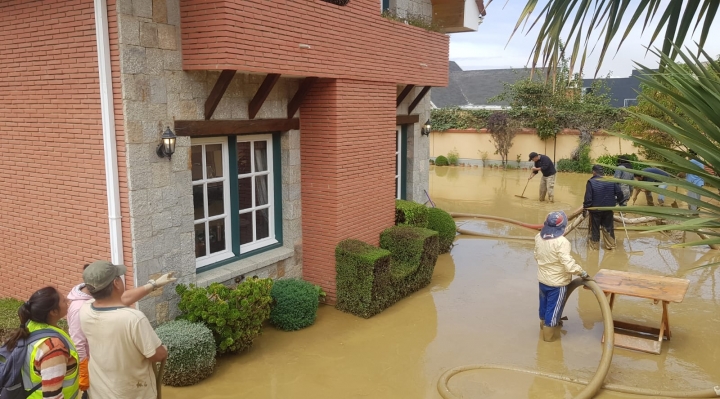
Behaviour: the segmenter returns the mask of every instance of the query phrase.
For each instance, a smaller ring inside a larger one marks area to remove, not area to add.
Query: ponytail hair
[[[59,309],[60,299],[60,295],[56,288],[52,287],[45,287],[33,293],[29,300],[23,303],[18,310],[18,314],[20,327],[11,332],[5,344],[8,350],[12,350],[16,347],[19,340],[27,338],[30,333],[26,326],[29,321],[34,321],[40,323],[47,323],[49,314],[53,310]]]

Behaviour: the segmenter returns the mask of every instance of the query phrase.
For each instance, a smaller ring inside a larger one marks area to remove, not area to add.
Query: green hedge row
[[[360,241],[352,239],[341,241],[335,249],[336,261],[337,309],[367,318],[379,313],[404,297],[429,284],[439,252],[438,232],[424,228],[409,226],[394,226],[382,232],[380,239],[381,249]]]

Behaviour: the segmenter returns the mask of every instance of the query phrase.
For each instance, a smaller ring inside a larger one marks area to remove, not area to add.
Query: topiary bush
[[[400,200],[396,200],[395,205],[396,206],[395,221],[395,225],[408,225],[425,228],[427,226],[428,208],[421,204],[416,203],[412,201]]]
[[[435,157],[435,165],[438,166],[447,166],[449,165],[449,161],[448,158],[442,155]]]
[[[213,373],[215,366],[216,347],[212,332],[203,323],[192,323],[186,320],[174,320],[161,325],[155,331],[168,350],[168,356],[162,381],[165,385],[174,386],[186,386],[193,385],[208,377]]]
[[[273,283],[272,279],[249,278],[245,280],[234,288],[230,288],[216,282],[206,288],[181,285],[176,286],[176,291],[181,297],[178,307],[182,313],[178,318],[194,322],[202,322],[212,331],[218,354],[241,351],[251,347],[254,339],[261,334],[261,325],[269,318],[272,299],[270,293]]]
[[[457,230],[455,222],[451,215],[439,208],[428,208],[428,224],[427,228],[438,232],[439,236],[439,253],[445,253],[449,252],[453,244],[456,234],[456,230]]]
[[[312,325],[315,321],[320,297],[324,294],[319,286],[314,285],[306,281],[295,279],[288,279],[284,280],[278,280],[274,282],[271,292],[274,304],[270,314],[270,322],[276,327],[285,331],[295,331]]]
[[[367,318],[380,312],[406,296],[429,284],[439,252],[438,232],[427,229],[410,226],[395,226],[381,232],[380,243],[381,248],[377,248],[361,241],[350,239],[340,242],[336,248],[336,267],[337,309]]]

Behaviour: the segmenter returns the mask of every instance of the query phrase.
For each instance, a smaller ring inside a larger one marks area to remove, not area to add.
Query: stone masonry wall
[[[389,5],[390,9],[395,11],[399,16],[404,17],[408,15],[418,16],[419,15],[427,17],[432,17],[432,4],[431,0],[390,0]]]
[[[172,160],[157,157],[155,150],[163,130],[177,119],[203,119],[204,103],[219,75],[219,71],[183,72],[180,44],[180,21],[179,0],[117,0],[122,96],[126,137],[126,152],[133,254],[137,284],[143,284],[149,279],[170,271],[179,273],[179,283],[194,283],[203,278],[203,273],[196,276],[194,248],[194,225],[190,154],[191,138],[179,136]],[[284,247],[294,251],[293,255],[280,256],[278,261],[252,271],[251,275],[279,277],[286,276],[299,277],[301,273],[299,132],[284,132],[281,140],[282,160]],[[247,119],[247,105],[265,76],[237,74],[233,80],[212,119]],[[172,285],[152,294],[139,303],[139,307],[153,323],[161,323],[177,315],[177,296]],[[256,118],[284,117],[288,99],[297,89],[297,80],[283,78],[278,82]],[[210,271],[231,283],[235,279],[233,273],[218,274],[224,266]]]

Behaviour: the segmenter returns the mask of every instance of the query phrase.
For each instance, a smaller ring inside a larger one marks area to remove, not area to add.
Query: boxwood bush
[[[306,281],[295,279],[287,279],[285,280],[278,280],[274,282],[271,292],[273,300],[273,304],[270,316],[270,322],[276,327],[285,331],[295,331],[312,325],[315,321],[320,297],[323,293],[319,286],[316,286]]]
[[[337,309],[368,318],[380,312],[406,296],[429,284],[439,252],[438,233],[432,230],[410,226],[395,226],[381,232],[380,243],[381,248],[377,248],[361,241],[350,239],[340,242],[336,248],[336,267]]]
[[[241,351],[250,348],[254,339],[261,334],[261,326],[269,317],[272,299],[270,293],[273,283],[272,279],[249,278],[245,280],[234,288],[229,288],[222,284],[215,283],[206,288],[181,285],[176,286],[176,291],[180,296],[179,308],[182,313],[178,318],[194,322],[202,322],[212,331],[218,354]]]
[[[428,208],[421,204],[416,203],[412,201],[402,200],[396,200],[395,207],[396,205],[395,224],[398,225],[407,225],[424,228],[427,227],[428,213]]]
[[[215,366],[216,347],[212,332],[203,323],[192,323],[186,320],[176,320],[161,325],[155,331],[168,350],[168,356],[163,377],[163,384],[173,386],[184,386],[193,385],[208,377],[213,373]]]
[[[439,249],[440,253],[445,253],[449,252],[453,244],[456,234],[456,230],[457,230],[455,222],[451,215],[439,208],[428,208],[428,228],[439,233]]]
[[[438,166],[447,166],[449,165],[449,161],[448,158],[442,155],[435,157],[435,165]]]

